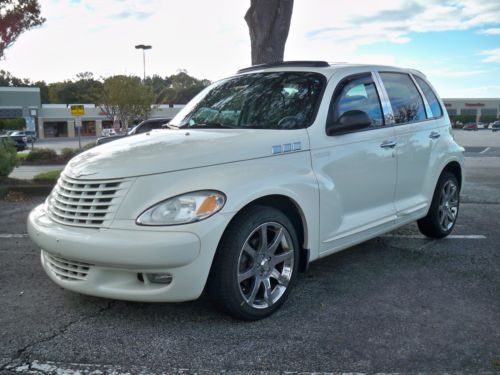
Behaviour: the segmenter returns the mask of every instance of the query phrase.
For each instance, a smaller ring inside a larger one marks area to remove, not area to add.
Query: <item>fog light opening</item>
[[[173,276],[169,273],[146,273],[148,274],[143,274],[149,283],[154,284],[160,284],[167,285],[171,283],[173,278]]]

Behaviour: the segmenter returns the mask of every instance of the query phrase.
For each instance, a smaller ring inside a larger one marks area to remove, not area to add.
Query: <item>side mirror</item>
[[[338,120],[335,124],[330,125],[327,129],[327,135],[343,134],[347,132],[359,130],[369,127],[372,123],[371,119],[367,113],[363,111],[357,110],[352,110],[344,113]]]

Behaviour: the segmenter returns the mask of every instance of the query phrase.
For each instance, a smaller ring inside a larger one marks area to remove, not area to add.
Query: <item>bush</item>
[[[57,162],[58,160],[57,154],[54,150],[46,148],[39,148],[32,150],[26,158],[26,161],[33,162],[35,161],[40,162],[38,161],[45,162]]]
[[[92,142],[87,144],[82,147],[81,152],[87,151],[88,150],[96,146],[94,142]]]
[[[14,143],[9,139],[0,139],[0,177],[7,177],[12,171],[17,164],[17,151]]]
[[[79,151],[78,149],[68,148],[63,148],[61,151],[61,158],[66,161],[70,160],[72,158],[79,153]]]
[[[56,169],[58,170],[54,170],[38,174],[33,177],[33,181],[34,180],[38,182],[51,182],[55,183],[59,177],[61,172],[62,172],[62,169]]]

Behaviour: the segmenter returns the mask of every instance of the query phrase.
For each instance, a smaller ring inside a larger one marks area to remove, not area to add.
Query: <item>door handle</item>
[[[395,147],[397,143],[394,141],[385,141],[379,146],[382,148],[387,149],[391,149]]]
[[[434,139],[438,139],[440,137],[440,133],[438,132],[433,131],[433,132],[430,133],[429,138]]]

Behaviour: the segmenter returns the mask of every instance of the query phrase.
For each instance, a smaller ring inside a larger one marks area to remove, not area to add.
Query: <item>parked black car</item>
[[[492,123],[491,128],[492,132],[500,131],[500,121],[496,121]]]
[[[27,130],[25,131],[15,131],[9,134],[11,136],[26,136],[28,142],[33,143],[37,141],[36,133],[35,131],[31,131]]]
[[[160,129],[164,125],[168,124],[172,118],[153,118],[155,119],[150,119],[143,121],[128,131],[128,133],[113,136],[99,137],[96,141],[96,145],[100,145],[106,143],[129,136],[147,132],[156,129]]]
[[[25,135],[3,135],[5,136],[0,136],[0,141],[2,141],[5,139],[9,139],[14,143],[17,150],[18,151],[24,151],[27,147],[28,143],[27,138]]]

